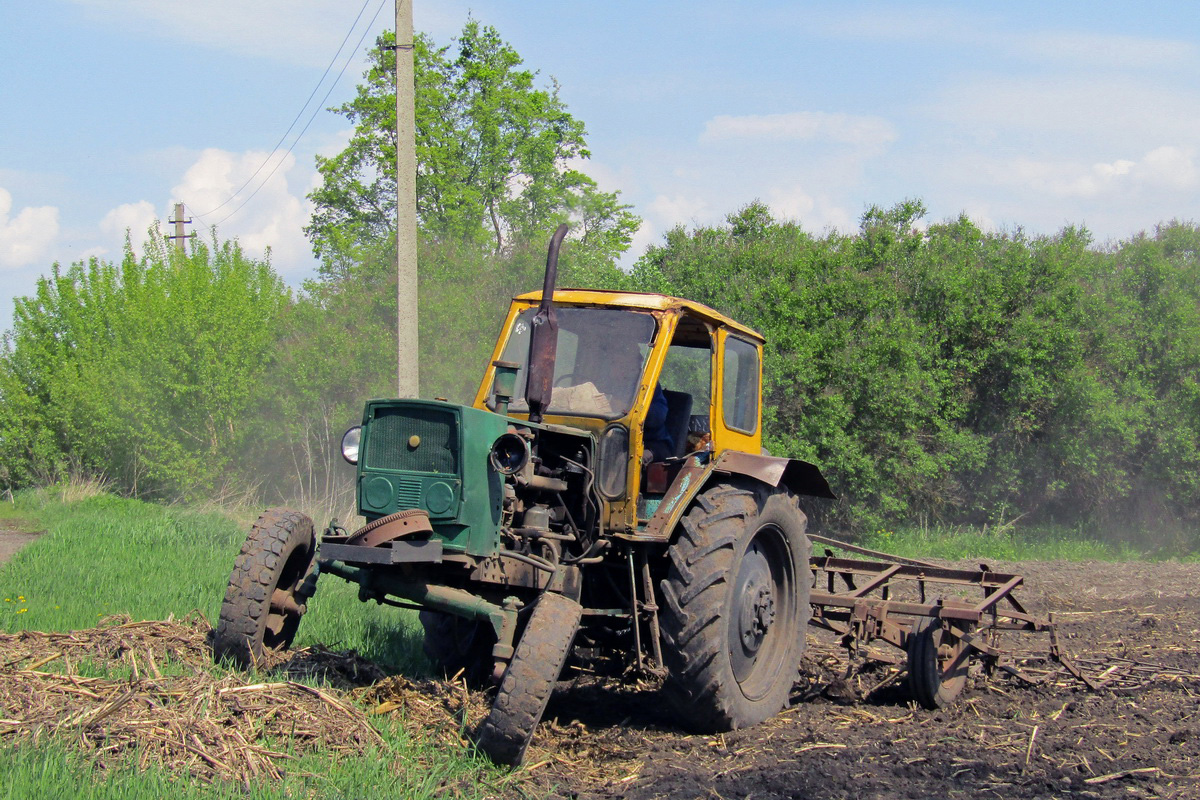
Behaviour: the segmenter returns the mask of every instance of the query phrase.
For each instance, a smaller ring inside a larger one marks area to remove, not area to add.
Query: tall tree
[[[153,236],[138,259],[129,247],[120,266],[96,259],[61,270],[56,264],[48,277],[39,279],[34,295],[16,300],[13,329],[0,349],[0,451],[4,483],[19,485],[56,479],[71,471],[103,476],[130,493],[172,496],[199,496],[218,486],[241,455],[251,427],[244,424],[278,340],[277,320],[290,301],[287,290],[267,262],[246,258],[236,242],[198,244],[186,255]]]
[[[415,37],[416,71],[417,200],[419,223],[428,240],[474,244],[499,253],[541,239],[561,221],[576,220],[578,246],[611,259],[626,249],[640,222],[614,194],[600,191],[593,180],[571,165],[587,156],[584,125],[568,112],[553,81],[548,88],[535,87],[535,73],[521,68],[522,58],[493,28],[468,19],[452,53],[450,47],[438,47],[425,35]],[[392,231],[395,204],[395,145],[394,35],[386,34],[371,54],[370,66],[353,100],[335,109],[356,125],[348,146],[338,155],[316,159],[324,183],[310,194],[316,209],[307,230],[317,255],[330,266],[366,242],[387,240]]]

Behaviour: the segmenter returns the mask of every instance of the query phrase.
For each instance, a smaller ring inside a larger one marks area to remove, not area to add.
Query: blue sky
[[[469,15],[500,30],[544,83],[556,78],[570,111],[587,125],[592,158],[581,166],[607,190],[618,190],[644,220],[629,261],[676,224],[712,224],[756,198],[811,230],[853,230],[865,208],[919,196],[935,221],[964,212],[984,228],[1050,234],[1069,224],[1087,226],[1099,244],[1119,240],[1171,218],[1195,219],[1200,181],[1200,7],[1190,2],[823,3],[793,2],[543,2],[539,0],[414,1],[415,26],[447,44]],[[0,330],[10,324],[13,297],[28,293],[50,266],[92,256],[119,259],[126,227],[139,245],[153,219],[166,219],[175,200],[257,255],[269,246],[276,269],[295,285],[315,268],[301,229],[310,215],[305,195],[315,185],[314,154],[338,152],[350,133],[344,119],[320,110],[290,156],[269,164],[235,201],[209,214],[252,175],[291,124],[347,33],[367,46],[394,21],[393,0],[369,0],[356,27],[361,0],[193,0],[187,4],[147,0],[0,0]],[[356,56],[324,106],[351,98],[364,62]],[[261,181],[255,197],[226,218]]]

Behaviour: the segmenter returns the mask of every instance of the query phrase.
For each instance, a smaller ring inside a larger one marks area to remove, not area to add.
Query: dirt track
[[[1085,669],[1095,676],[1118,657],[1164,665],[1177,673],[1159,675],[1141,688],[1096,693],[1071,678],[1032,688],[1009,676],[977,677],[952,709],[935,712],[910,707],[902,691],[868,701],[848,702],[853,687],[839,686],[837,670],[819,643],[810,646],[808,699],[763,726],[719,736],[687,736],[673,728],[655,693],[576,687],[556,695],[530,758],[535,784],[555,796],[578,798],[630,798],[689,797],[828,800],[859,798],[1200,798],[1200,662],[1200,564],[1028,564],[991,566],[1028,576],[1020,597],[1037,612],[1056,611],[1063,646],[1080,660],[1098,659]],[[1025,637],[1044,653],[1046,637]]]
[[[41,533],[31,533],[27,524],[17,520],[7,519],[0,519],[0,565],[4,564],[19,550],[37,538]]]

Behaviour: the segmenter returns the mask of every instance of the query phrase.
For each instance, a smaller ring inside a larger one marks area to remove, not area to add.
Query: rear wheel
[[[544,712],[570,650],[582,616],[582,605],[559,594],[545,593],[538,599],[502,680],[489,715],[479,729],[477,740],[479,748],[498,764],[517,766],[522,762],[533,733]]]
[[[315,534],[312,520],[301,513],[285,509],[272,509],[263,513],[254,524],[235,562],[214,633],[214,656],[216,660],[229,659],[243,668],[252,666],[260,660],[265,650],[284,649],[290,646],[306,608],[304,604],[307,599],[297,593],[311,571],[315,552]]]
[[[682,520],[682,534],[669,551],[669,573],[661,585],[664,600],[661,625],[669,677],[666,689],[679,715],[698,731],[720,731],[751,726],[782,710],[797,676],[811,610],[809,603],[811,577],[805,516],[787,490],[718,483],[703,492]]]
[[[934,710],[948,706],[956,699],[965,686],[968,674],[969,648],[961,639],[944,626],[941,618],[927,617],[918,617],[907,643],[908,663],[908,685],[913,696],[923,707]]]
[[[440,673],[449,678],[461,673],[470,686],[484,686],[491,675],[493,664],[492,650],[497,638],[491,625],[475,620],[470,620],[451,614],[423,609],[418,615],[424,630],[423,651]]]

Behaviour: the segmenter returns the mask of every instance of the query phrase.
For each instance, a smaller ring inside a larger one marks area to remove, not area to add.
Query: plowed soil
[[[864,699],[860,694],[895,669],[867,661],[867,673],[842,682],[846,659],[833,644],[811,635],[805,682],[798,687],[793,707],[761,726],[719,736],[686,734],[676,726],[655,692],[588,685],[563,686],[551,704],[527,761],[525,791],[540,789],[558,797],[641,799],[675,797],[835,800],[861,798],[1200,798],[1200,564],[1023,563],[991,566],[1027,576],[1019,597],[1036,613],[1055,612],[1062,645],[1094,680],[1118,678],[1114,686],[1095,692],[1038,655],[1048,652],[1048,636],[1024,634],[1026,676],[1046,680],[1034,686],[1007,674],[976,675],[953,707],[935,712],[914,706],[900,681]]]

